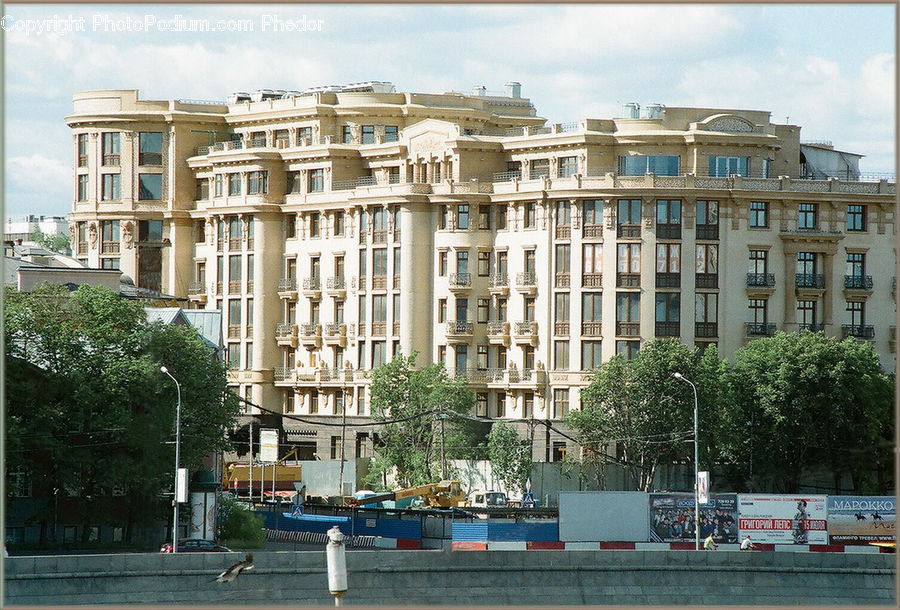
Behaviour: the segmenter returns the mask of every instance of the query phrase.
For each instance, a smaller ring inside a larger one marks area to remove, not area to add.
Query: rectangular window
[[[102,165],[107,166],[120,166],[120,134],[117,132],[108,132],[102,134]]]
[[[632,243],[619,243],[617,246],[617,273],[640,274],[640,244]]]
[[[499,418],[505,417],[506,413],[506,396],[505,392],[498,392],[496,396],[496,417]]]
[[[582,295],[582,321],[584,325],[596,324],[596,332],[583,332],[582,334],[599,336],[600,332],[600,328],[599,324],[602,320],[602,293],[590,292],[584,292]]]
[[[120,192],[120,174],[102,174],[102,200],[107,201],[117,201],[121,199]]]
[[[162,174],[139,174],[139,200],[162,200]]]
[[[545,177],[549,177],[549,171],[550,163],[549,159],[535,159],[530,161],[530,178],[535,179]]]
[[[617,322],[638,323],[640,319],[639,304],[639,299],[640,295],[637,293],[617,293],[616,306],[616,315]]]
[[[467,368],[468,354],[467,346],[463,345],[458,345],[455,349],[455,368],[458,374],[466,371]]]
[[[525,215],[524,222],[524,228],[534,228],[536,219],[536,201],[529,201],[524,203],[524,211]]]
[[[214,192],[216,197],[220,197],[223,196],[224,188],[224,176],[221,174],[216,174],[214,178],[214,182],[215,188]]]
[[[767,272],[767,258],[768,250],[749,250],[749,267],[748,272],[752,275],[765,275]]]
[[[508,206],[505,204],[499,204],[497,207],[497,230],[503,230],[507,229],[507,220]]]
[[[478,212],[478,230],[491,230],[491,205],[479,205]]]
[[[697,200],[696,205],[696,221],[697,225],[718,225],[718,221],[719,215],[718,211],[719,205],[719,201],[709,200]]]
[[[819,330],[816,321],[816,300],[797,300],[797,319],[800,330],[808,330],[812,332]]]
[[[582,211],[583,223],[585,226],[598,225],[602,225],[603,217],[603,200],[584,200],[582,203]]]
[[[343,125],[342,128],[342,140],[341,140],[343,144],[353,144],[352,128],[348,125]]]
[[[374,125],[362,125],[362,144],[373,144],[375,141],[375,129]]]
[[[477,317],[476,321],[479,323],[487,323],[489,318],[490,298],[479,298],[477,302]]]
[[[508,300],[505,298],[497,298],[497,320],[502,322],[507,320],[507,308]]]
[[[523,418],[532,418],[534,410],[534,392],[525,392],[523,395]]]
[[[553,410],[552,419],[560,419],[565,418],[569,411],[569,388],[563,388],[561,389],[554,389],[553,394]],[[555,456],[553,461],[561,461],[563,458],[559,456]],[[555,448],[558,443],[554,443],[554,448]],[[556,454],[556,449],[553,450]]]
[[[656,268],[657,273],[680,273],[680,267],[681,245],[670,243],[657,243]]]
[[[656,293],[655,308],[656,336],[680,336],[680,293]]]
[[[621,356],[626,360],[632,360],[637,356],[640,346],[640,341],[618,340],[620,341],[616,341],[616,355]]]
[[[555,258],[554,262],[555,268],[555,272],[557,275],[562,274],[568,275],[570,271],[570,258],[571,260],[570,251],[570,244],[557,244],[555,247]]]
[[[641,220],[641,199],[620,199],[617,203],[617,225],[639,225]]]
[[[735,174],[745,177],[749,177],[750,158],[746,157],[709,156],[709,176],[718,177],[728,177]]]
[[[846,225],[847,231],[866,231],[866,205],[847,205],[847,221]]]
[[[384,365],[386,361],[386,341],[373,341],[372,346],[373,351],[372,358],[372,368],[378,368]]]
[[[457,297],[455,301],[456,305],[456,320],[461,321],[468,321],[468,298]]]
[[[584,244],[582,247],[583,251],[582,270],[584,275],[582,285],[585,287],[596,287],[598,288],[602,286],[602,244]]]
[[[565,371],[569,369],[569,341],[565,340],[560,341],[554,341],[554,370]]]
[[[531,322],[535,320],[535,308],[536,298],[525,296],[524,299],[524,303],[525,321]]]
[[[571,200],[558,200],[555,205],[555,218],[557,227],[567,227],[571,225]],[[568,236],[563,235],[562,238],[566,238]]]
[[[285,235],[286,239],[292,239],[296,237],[296,216],[292,214],[286,216],[284,220],[285,224]]]
[[[438,301],[438,323],[443,323],[447,321],[447,298],[439,298]]]
[[[299,146],[310,145],[312,142],[312,126],[306,127],[301,127],[297,129],[297,143]]]
[[[695,296],[695,322],[700,323],[706,323],[715,324],[717,321],[717,299],[718,295],[714,293],[697,293]]]
[[[120,258],[101,258],[101,268],[106,269],[116,269],[116,270],[120,269]]]
[[[241,173],[228,173],[228,196],[236,196],[241,195]]]
[[[366,295],[359,295],[358,300],[358,319],[361,324],[365,324],[367,319],[366,302]]]
[[[89,176],[86,174],[79,174],[78,177],[78,188],[77,201],[86,201],[88,198],[88,180]]]
[[[204,201],[209,199],[209,180],[206,178],[199,178],[196,180],[195,199],[198,201]]]
[[[681,200],[673,200],[657,199],[657,223],[660,225],[666,224],[671,225],[681,225]]]
[[[865,302],[861,301],[847,301],[847,307],[846,309],[849,315],[849,324],[853,327],[861,327],[865,325]],[[861,335],[862,331],[858,331],[854,336]]]
[[[334,223],[334,232],[335,236],[344,236],[345,232],[345,216],[343,211],[338,211],[333,213]]]
[[[162,132],[140,132],[139,137],[139,165],[161,165],[162,149]]]
[[[536,267],[535,258],[535,249],[525,249],[524,252],[524,261],[525,273],[533,275],[535,274]]]
[[[798,213],[797,228],[800,230],[817,230],[817,204],[811,203],[800,203],[798,207]]]
[[[324,169],[320,168],[316,169],[310,170],[308,174],[308,192],[320,192],[324,191]]]
[[[373,256],[373,276],[387,276],[387,248],[377,248],[372,250]]]
[[[477,268],[478,276],[483,277],[489,276],[490,270],[491,252],[488,250],[479,250],[477,254]]]
[[[858,252],[848,252],[846,260],[846,275],[852,278],[861,278],[865,276],[865,254]]]
[[[367,370],[367,346],[365,341],[359,341],[358,344],[357,355],[358,365],[358,369],[363,370]]]
[[[320,234],[320,212],[313,212],[308,215],[309,229],[309,234],[311,238],[318,238]]]
[[[488,368],[489,346],[487,345],[477,345],[477,352],[476,365],[478,369],[483,370]]]
[[[581,341],[581,370],[586,371],[592,370],[599,367],[602,363],[601,352],[602,341]]]
[[[768,228],[768,202],[754,201],[750,201],[749,222],[749,228]]]
[[[394,142],[398,141],[399,137],[399,133],[398,126],[394,125],[386,125],[384,133],[384,142]]]
[[[558,178],[565,178],[573,176],[577,173],[577,158],[574,156],[570,156],[566,157],[562,157],[558,159]]]
[[[567,323],[570,319],[570,294],[567,292],[561,292],[554,295],[554,321],[557,323]],[[558,334],[568,334],[567,332],[565,333],[555,333]]]
[[[88,164],[88,134],[80,134],[77,136],[78,162],[78,167],[86,167]]]
[[[750,312],[750,322],[756,325],[763,325],[767,323],[767,299],[750,299],[748,304]]]
[[[268,171],[253,171],[248,174],[249,183],[248,184],[248,194],[264,194],[268,192]]]
[[[469,229],[469,206],[466,204],[459,204],[457,207],[457,229]]]
[[[387,319],[387,314],[386,295],[373,295],[372,300],[373,298],[372,304],[373,314],[372,321],[375,323],[384,323]]]
[[[641,176],[647,174],[653,174],[661,176],[675,176],[679,175],[680,163],[680,158],[676,155],[631,155],[631,156],[619,156],[619,175],[624,176]]]

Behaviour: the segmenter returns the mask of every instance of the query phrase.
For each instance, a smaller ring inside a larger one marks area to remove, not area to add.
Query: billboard
[[[650,521],[649,540],[656,542],[689,542],[695,540],[695,516],[694,512],[695,500],[693,494],[683,493],[652,493],[650,497]],[[707,502],[700,504],[700,537],[704,540],[711,532],[718,543],[737,543],[737,494],[711,494]]]
[[[648,516],[647,510],[648,494],[641,492],[559,492],[559,542],[574,542],[623,541],[647,542]]]
[[[750,535],[753,542],[779,544],[828,544],[827,519],[827,504],[825,495],[760,495],[738,494],[739,514],[739,536]]]
[[[827,509],[827,529],[829,543],[849,545],[872,542],[895,541],[896,499],[891,496],[828,496]]]
[[[279,433],[277,429],[262,428],[260,431],[260,441],[259,460],[264,463],[274,463],[278,461],[278,453]]]

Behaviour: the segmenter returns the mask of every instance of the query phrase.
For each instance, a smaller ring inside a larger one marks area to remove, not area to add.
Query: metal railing
[[[514,331],[516,336],[532,336],[537,334],[537,323],[534,321],[517,321],[515,324]]]
[[[844,289],[865,290],[872,290],[873,286],[873,280],[871,275],[844,275]]]
[[[571,235],[571,225],[557,225],[555,231],[555,235],[556,239],[570,239]]]
[[[657,225],[656,234],[657,238],[668,239],[680,239],[682,233],[681,228],[681,224],[663,224],[661,223]]]
[[[712,225],[706,224],[696,224],[696,231],[695,235],[696,239],[715,240],[719,239],[719,224]]]
[[[449,276],[449,283],[451,288],[456,287],[467,287],[471,286],[471,274],[466,272],[462,273],[451,273]]]
[[[768,323],[746,322],[746,332],[747,336],[772,336],[775,334],[776,326],[774,323]]]
[[[239,280],[234,281],[229,281],[228,286],[229,294],[241,294],[241,286],[242,282]]]
[[[773,287],[775,284],[775,275],[772,273],[747,273],[746,285],[749,287]]]
[[[346,336],[346,325],[342,323],[332,323],[324,325],[324,332],[325,336]]]
[[[603,237],[603,226],[601,225],[591,224],[593,225],[584,225],[582,230],[582,234],[583,238],[596,239]]]
[[[807,274],[799,273],[795,275],[795,284],[797,288],[805,288],[822,289],[825,285],[825,279],[823,274]]]
[[[332,276],[326,279],[326,289],[331,290],[341,290],[345,288],[345,280],[343,276]]]
[[[582,273],[582,287],[587,288],[602,288],[602,273]]]
[[[473,334],[474,326],[472,322],[465,320],[448,320],[446,323],[446,333],[449,335],[469,335]]]
[[[680,336],[680,322],[666,321],[657,321],[655,324],[655,334],[659,337],[676,337]]]
[[[494,173],[492,177],[492,182],[496,183],[501,182],[509,182],[515,180],[521,179],[521,171],[508,171],[502,172]]]
[[[695,288],[704,288],[711,289],[718,288],[718,274],[714,273],[697,273],[695,276]]]
[[[521,272],[517,274],[517,287],[536,287],[537,282],[536,279],[536,272]]]
[[[491,274],[489,277],[489,287],[494,288],[504,287],[508,287],[508,275],[504,273],[502,274]]]
[[[297,282],[296,278],[291,278],[283,277],[279,280],[278,289],[280,291],[297,291]]]
[[[373,241],[374,244],[383,244],[387,243],[387,233],[388,233],[386,229],[377,229],[372,231]]]
[[[116,254],[120,253],[120,243],[118,242],[105,241],[101,243],[101,253],[106,254]]]
[[[717,322],[695,322],[695,337],[702,338],[714,338],[718,336],[717,327]]]
[[[301,336],[306,337],[321,336],[321,325],[313,323],[307,323],[298,325],[298,334]]]
[[[581,327],[581,335],[584,336],[594,337],[598,337],[602,336],[602,322],[598,321],[592,321],[588,322],[582,322]]]
[[[843,338],[851,337],[855,338],[871,340],[875,338],[874,326],[870,325],[842,325]]]
[[[640,322],[636,322],[616,321],[616,336],[640,336]]]
[[[105,154],[102,158],[102,165],[109,167],[116,167],[120,165],[120,155],[116,154]]]
[[[570,333],[570,322],[554,322],[554,335],[559,336],[568,336]]]
[[[824,323],[818,323],[812,322],[814,323],[801,323],[797,326],[800,331],[805,330],[811,332],[818,332],[824,330]]]
[[[570,288],[570,275],[567,271],[563,273],[555,273],[555,288]]]
[[[630,288],[637,288],[641,286],[640,277],[640,273],[625,273],[619,272],[617,275],[617,287]]]
[[[296,336],[296,326],[292,324],[282,323],[276,324],[275,333],[276,339],[286,338],[290,338]]]
[[[319,277],[314,276],[312,277],[308,277],[303,279],[303,291],[316,291],[320,290],[321,283]]]
[[[669,273],[657,272],[655,278],[655,284],[657,288],[676,288],[681,286],[681,273]]]
[[[201,282],[194,281],[189,284],[188,293],[190,295],[204,294],[206,291],[204,284]]]

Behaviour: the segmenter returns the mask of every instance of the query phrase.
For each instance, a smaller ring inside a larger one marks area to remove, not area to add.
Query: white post
[[[177,395],[176,416],[175,466],[175,485],[173,491],[173,520],[172,543],[172,552],[177,554],[178,528],[179,506],[179,499],[178,495],[179,487],[180,453],[180,430],[181,408],[180,385],[178,381],[174,378],[165,366],[161,366],[160,370],[168,376],[175,382]]]
[[[344,536],[338,527],[334,525],[327,533],[329,540],[326,547],[326,554],[328,581],[329,591],[335,598],[335,607],[341,607],[341,598],[347,590],[347,574],[345,548],[343,542]]]
[[[253,497],[253,426],[252,419],[249,425],[249,452],[248,456],[249,462],[248,500],[252,509]]]

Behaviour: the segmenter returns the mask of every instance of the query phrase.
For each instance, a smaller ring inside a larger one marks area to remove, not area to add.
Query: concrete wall
[[[349,590],[344,599],[346,605],[553,605],[621,604],[744,605],[819,605],[894,604],[895,556],[806,553],[655,551],[416,551],[348,552]],[[71,604],[89,605],[155,603],[230,605],[333,605],[327,586],[324,552],[255,552],[256,569],[225,585],[211,580],[240,556],[236,554],[138,554],[77,556],[15,557],[5,560],[5,603],[34,605]]]

